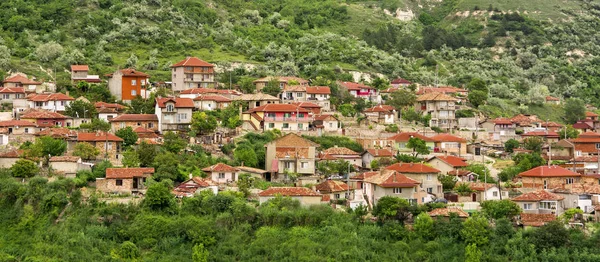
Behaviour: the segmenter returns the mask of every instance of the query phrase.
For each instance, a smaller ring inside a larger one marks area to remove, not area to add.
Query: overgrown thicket
[[[204,193],[178,203],[171,194],[167,183],[159,182],[151,184],[146,197],[139,205],[106,204],[93,195],[89,198],[82,197],[82,189],[77,188],[71,180],[61,179],[50,182],[44,178],[36,177],[23,184],[3,173],[0,179],[0,225],[3,229],[0,239],[0,259],[4,261],[107,261],[136,259],[149,261],[200,261],[204,258],[213,261],[329,261],[333,260],[376,261],[445,261],[449,258],[458,261],[564,261],[570,260],[597,261],[600,257],[600,233],[585,234],[578,230],[568,230],[559,223],[552,223],[539,229],[516,231],[501,213],[490,217],[496,219],[493,225],[483,215],[476,215],[464,222],[455,217],[448,220],[431,219],[425,215],[416,215],[433,207],[408,208],[392,203],[377,209],[385,222],[371,222],[363,217],[363,211],[349,213],[334,210],[327,206],[300,207],[299,203],[291,199],[277,198],[258,207],[253,203],[247,203],[241,193],[225,192],[215,196]],[[415,221],[411,231],[401,223],[409,213],[414,213]]]

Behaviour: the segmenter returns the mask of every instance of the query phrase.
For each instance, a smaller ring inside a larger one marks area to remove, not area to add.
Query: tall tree
[[[400,90],[394,92],[390,94],[390,96],[386,102],[387,105],[390,105],[394,107],[398,110],[402,110],[407,107],[414,105],[415,101],[416,101],[416,97],[414,93],[404,89],[400,89]]]
[[[65,107],[65,115],[67,115],[76,118],[93,118],[97,115],[97,111],[94,105],[91,103],[81,100],[75,100]]]
[[[586,110],[584,101],[578,98],[570,98],[572,99],[567,99],[565,102],[564,108],[565,114],[565,119],[569,124],[573,124],[580,120],[585,119],[585,116]]]
[[[142,167],[151,167],[157,154],[158,148],[158,146],[142,141],[137,147],[136,152],[138,156],[141,168]]]
[[[63,140],[59,139],[55,139],[48,136],[44,136],[36,139],[35,143],[31,146],[31,150],[29,152],[30,156],[39,157],[49,158],[49,156],[57,156],[61,155],[66,151],[67,147],[67,143]]]
[[[513,153],[514,149],[519,147],[520,146],[520,142],[518,140],[514,139],[510,139],[506,141],[504,147],[505,147],[505,151],[509,153]]]
[[[430,153],[430,151],[428,147],[427,146],[425,141],[421,139],[416,137],[411,137],[413,138],[410,138],[406,146],[411,149],[413,150],[413,156],[416,157],[420,154],[422,155],[426,155]]]
[[[99,149],[91,144],[89,143],[84,142],[80,142],[75,145],[75,148],[73,154],[74,156],[78,156],[85,160],[91,160],[96,158],[100,153]]]
[[[199,135],[209,134],[215,130],[218,124],[216,119],[214,116],[206,114],[206,112],[199,111],[193,113],[191,121],[191,127],[192,131]]]
[[[185,140],[180,137],[175,133],[171,131],[167,131],[163,136],[163,138],[164,142],[162,147],[166,150],[173,153],[178,153],[186,147],[187,143]]]
[[[129,147],[136,144],[138,137],[137,133],[133,131],[133,127],[129,126],[128,127],[119,129],[119,130],[115,132],[115,135],[123,139],[123,143],[124,147]]]
[[[281,89],[279,85],[279,79],[275,78],[273,78],[269,81],[268,81],[261,91],[263,93],[271,95],[277,97],[281,91]]]
[[[36,163],[32,161],[25,159],[18,159],[10,168],[10,170],[13,176],[18,177],[26,178],[35,176],[38,173],[39,169]]]
[[[123,154],[122,164],[126,167],[139,167],[140,165],[140,160],[138,154],[135,150],[131,149],[127,149]]]

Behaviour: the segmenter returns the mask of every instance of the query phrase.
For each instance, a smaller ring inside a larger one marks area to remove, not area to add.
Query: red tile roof
[[[132,122],[139,121],[158,121],[158,119],[157,115],[153,114],[123,114],[111,119],[109,119],[109,122],[125,122],[134,121]]]
[[[493,122],[493,123],[497,125],[512,125],[512,121],[510,119],[506,118],[497,118],[491,121]]]
[[[169,97],[165,98],[158,98],[156,99],[157,103],[160,108],[165,108],[167,102],[171,102],[175,103],[175,107],[178,108],[194,108],[194,104],[192,99],[188,98],[182,98]]]
[[[216,89],[212,88],[194,88],[190,89],[187,89],[180,92],[180,94],[211,94],[230,95],[234,95],[238,96],[243,94],[242,93],[238,91],[234,90]]]
[[[344,82],[338,81],[337,83],[341,86],[349,90],[353,90],[370,89],[374,89],[373,87],[363,84],[359,83],[349,82]]]
[[[465,159],[459,157],[453,156],[435,156],[429,160],[436,158],[439,159],[444,162],[450,165],[455,168],[460,167],[464,167],[468,166]]]
[[[547,200],[554,201],[562,200],[565,198],[561,196],[544,190],[539,190],[537,191],[531,192],[520,195],[511,199],[513,201],[531,202],[535,202]]]
[[[194,177],[182,183],[178,186],[173,189],[173,192],[176,196],[181,197],[190,197],[194,195],[198,189],[217,185],[213,180],[207,179],[199,177]]]
[[[197,101],[207,101],[224,102],[231,102],[232,100],[223,96],[219,95],[201,95],[192,100]]]
[[[22,118],[20,119],[65,119],[69,117],[63,115],[59,113],[49,111],[41,110],[31,110],[20,117]]]
[[[374,157],[393,157],[394,155],[392,151],[388,149],[368,149],[364,152],[367,152],[373,156]]]
[[[77,132],[75,130],[71,130],[65,127],[61,127],[59,128],[47,128],[41,131],[36,133],[36,135],[41,136],[50,136],[54,138],[64,138],[75,137],[77,136]]]
[[[419,96],[417,99],[417,101],[457,101],[459,100],[455,98],[450,96],[443,93],[435,92],[430,92],[432,93],[427,93]]]
[[[124,140],[123,139],[113,134],[105,132],[87,133],[83,133],[81,132],[77,134],[77,141],[94,142],[102,142],[106,141],[115,142],[121,142]]]
[[[413,83],[408,80],[401,78],[397,78],[393,80],[392,79],[391,84],[407,84],[409,85]]]
[[[543,127],[561,127],[564,126],[560,124],[555,122],[542,122],[541,125]]]
[[[289,133],[273,141],[275,143],[276,147],[281,147],[290,148],[288,147],[296,148],[300,148],[302,147],[306,148],[311,147],[315,147],[319,146],[318,144],[313,142],[298,135],[293,133]]]
[[[351,177],[351,179],[356,180],[364,180],[366,178],[378,175],[381,173],[377,171],[370,171],[368,172],[364,172],[362,173]]]
[[[277,195],[286,196],[318,196],[320,197],[321,195],[313,190],[305,187],[271,187],[266,190],[265,190],[258,194],[260,196],[273,196]]]
[[[598,114],[588,111],[585,113],[586,118],[587,117],[595,117],[599,116]]]
[[[247,111],[248,113],[255,112],[275,112],[273,113],[282,112],[293,112],[306,113],[310,112],[307,109],[299,107],[299,106],[291,104],[267,104],[262,106],[251,109]]]
[[[89,69],[88,65],[71,65],[71,71],[89,71]]]
[[[20,149],[17,149],[9,151],[2,153],[0,153],[0,158],[19,158],[23,156],[24,156],[25,151]]]
[[[408,142],[410,138],[414,137],[425,141],[426,142],[432,142],[436,141],[431,138],[418,133],[412,132],[405,132],[403,133],[399,133],[387,139],[392,140],[398,142]]]
[[[137,126],[139,127],[136,127],[133,131],[137,133],[156,133],[153,130],[147,129],[141,126]]]
[[[545,166],[540,166],[521,173],[517,176],[524,177],[579,177],[582,175],[573,171],[557,166],[549,166],[543,165]]]
[[[306,87],[306,93],[309,94],[331,94],[331,92],[330,87],[326,86],[310,86]]]
[[[235,172],[239,171],[238,169],[223,163],[219,163],[212,166],[202,169],[202,171],[207,172]]]
[[[378,105],[364,110],[364,112],[391,112],[395,110],[396,109],[392,106],[386,105]]]
[[[387,170],[394,170],[403,173],[438,173],[441,171],[439,170],[424,164],[418,163],[397,163],[384,168]]]
[[[458,169],[450,171],[446,174],[450,175],[455,176],[466,176],[473,172],[470,172],[472,171],[461,169]]]
[[[521,135],[523,137],[532,137],[537,136],[541,137],[554,138],[559,138],[559,134],[553,131],[545,132],[547,131],[530,131],[532,132],[528,132]]]
[[[93,105],[98,109],[99,108],[112,108],[120,110],[120,109],[124,109],[127,107],[121,104],[113,103],[97,102]]]
[[[419,182],[404,175],[399,172],[391,170],[383,170],[374,175],[363,178],[365,182],[375,184],[379,186],[383,187],[394,188],[392,187],[401,188],[411,188],[419,185]]]
[[[0,87],[0,94],[3,94],[18,93],[20,94],[25,93],[25,92],[23,87]]]
[[[147,74],[136,70],[137,69],[128,68],[127,69],[123,69],[119,70],[123,76],[130,76],[145,77],[149,77],[151,76]],[[112,77],[113,75],[113,74],[109,74],[105,76]]]
[[[37,102],[56,101],[68,101],[75,100],[75,99],[65,94],[59,93],[53,93],[51,94],[34,94],[27,97],[29,101]]]
[[[578,121],[577,123],[573,124],[573,128],[578,129],[593,129],[593,127],[583,121]]]
[[[317,185],[316,184],[315,188],[319,193],[324,194],[329,194],[329,193],[345,191],[349,190],[349,186],[345,183],[340,181],[334,180],[327,180]]]
[[[106,178],[109,179],[127,179],[137,177],[151,177],[154,172],[154,168],[107,168],[106,171]]]
[[[437,142],[456,142],[463,143],[467,142],[466,139],[456,136],[445,133],[442,133],[432,137],[433,140]]]
[[[0,127],[12,127],[16,126],[27,127],[33,127],[37,126],[36,124],[29,121],[19,120],[9,120],[7,121],[0,121]]]
[[[323,151],[322,154],[335,155],[354,155],[358,156],[360,154],[358,153],[345,147],[332,147]]]
[[[541,123],[542,121],[535,115],[526,115],[520,114],[515,116],[510,119],[511,121],[512,122],[520,126],[531,126],[536,124],[537,123]]]
[[[200,59],[196,57],[185,57],[187,58],[171,66],[172,68],[175,67],[189,66],[190,67],[214,67],[214,65]]]
[[[416,94],[420,95],[430,93],[439,93],[448,94],[463,93],[468,92],[467,90],[460,88],[449,86],[442,86],[438,87],[420,87]]]
[[[466,218],[469,217],[469,214],[460,208],[452,208],[448,207],[444,208],[437,208],[429,212],[428,213],[429,216],[434,217],[442,216],[444,217],[448,217],[452,214],[450,213],[454,213],[459,216],[458,217],[462,218]]]
[[[320,160],[337,160],[337,158],[331,155],[327,154],[323,154],[320,156]]]
[[[319,116],[315,116],[314,119],[317,120],[323,121],[327,119],[328,118],[333,118],[335,120],[340,121],[333,115],[317,115]]]
[[[310,102],[293,102],[292,104],[302,108],[321,108],[321,106],[317,104]]]
[[[81,158],[77,156],[54,156],[49,159],[49,162],[78,162]]]
[[[24,76],[19,74],[18,74],[11,77],[6,78],[3,82],[6,83],[18,83],[30,85],[40,85],[43,83],[31,80]]]
[[[521,213],[520,215],[522,224],[525,226],[529,226],[538,227],[542,226],[549,222],[557,220],[556,219],[556,215],[554,214],[539,214],[525,213]]]

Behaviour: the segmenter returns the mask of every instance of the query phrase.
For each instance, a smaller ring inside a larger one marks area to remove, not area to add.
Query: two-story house
[[[346,82],[338,81],[337,83],[340,87],[348,92],[352,97],[359,98],[376,103],[381,103],[381,97],[378,90],[375,88],[364,84],[351,82]]]
[[[397,115],[395,108],[389,105],[378,105],[373,107],[368,108],[363,111],[368,120],[375,123],[384,124],[395,124]]]
[[[306,90],[307,86],[297,85],[286,85],[283,89],[281,95],[281,99],[283,103],[289,102],[300,101],[306,101],[307,97],[307,94]]]
[[[234,99],[244,94],[236,90],[219,89],[211,88],[191,88],[193,89],[188,89],[184,90],[179,93],[179,97],[185,98],[189,98],[194,99],[200,96],[207,95],[217,95],[225,97],[229,99]]]
[[[345,199],[349,198],[348,192],[352,191],[349,186],[345,183],[341,181],[329,179],[315,186],[315,190],[319,193],[323,195],[328,195],[331,200]]]
[[[308,110],[310,115],[312,116],[321,114],[321,106],[320,106],[317,104],[310,102],[305,101],[303,102],[293,102],[292,104],[304,109]]]
[[[146,182],[154,173],[154,168],[106,168],[106,178],[97,178],[96,181],[97,189],[102,192],[109,193],[123,193],[127,194],[140,193],[145,193],[147,189]]]
[[[20,120],[9,120],[5,121],[0,121],[0,128],[2,129],[6,129],[8,135],[13,135],[11,134],[20,135],[31,135],[35,134],[37,130],[36,131],[37,124],[30,121]]]
[[[384,163],[391,163],[392,160],[394,156],[392,151],[388,149],[366,149],[361,155],[362,163],[362,167],[365,168],[370,168],[373,161],[378,161],[382,166],[383,164]]]
[[[63,127],[67,127],[70,122],[68,121],[68,117],[56,112],[49,111],[43,110],[38,110],[32,109],[25,112],[20,118],[21,120],[30,122],[36,124],[39,128],[56,127],[54,126]]]
[[[31,92],[40,92],[43,90],[42,86],[42,82],[40,82],[33,80],[28,79],[26,75],[21,73],[17,73],[13,75],[4,79],[3,84],[4,87],[20,87],[24,88],[24,91],[28,93]]]
[[[126,107],[120,104],[115,103],[95,102],[94,105],[98,113],[98,118],[101,119],[106,122],[109,122],[110,119],[117,117],[117,116],[125,111]]]
[[[309,116],[309,111],[296,105],[290,104],[269,104],[251,109],[242,114],[242,119],[243,123],[242,128],[248,130],[261,130],[265,131],[274,129],[278,129],[282,131],[305,131],[309,129],[309,124],[312,120]]]
[[[510,119],[506,118],[497,118],[490,121],[487,121],[481,125],[487,130],[487,131],[490,136],[489,138],[494,141],[498,141],[505,142],[511,139],[519,139],[519,137],[516,133],[516,124],[511,121]]]
[[[435,141],[435,145],[434,152],[438,152],[455,154],[460,156],[461,155],[467,155],[467,140],[461,137],[456,136],[445,133],[440,133],[430,138]]]
[[[549,131],[532,131],[521,134],[521,136],[524,140],[530,138],[535,137],[539,137],[543,139],[545,143],[555,143],[559,141],[560,137],[560,136],[557,132]]]
[[[122,144],[123,140],[119,137],[111,133],[105,132],[97,132],[85,133],[81,132],[77,134],[77,143],[88,143],[97,148],[100,153],[97,157],[98,160],[105,159],[109,159],[113,163],[120,164]]]
[[[443,197],[442,183],[438,180],[438,176],[441,172],[439,170],[424,164],[418,163],[397,163],[384,168],[387,170],[391,170],[396,171],[414,180],[419,182],[420,189],[424,190],[430,195],[422,197],[424,199],[420,199],[419,203],[425,203],[429,202],[433,200],[437,197]]]
[[[115,132],[121,129],[128,127],[134,129],[138,127],[142,127],[151,130],[155,132],[158,131],[158,118],[156,114],[123,114],[109,120],[109,122],[111,125],[112,132]]]
[[[576,184],[581,183],[581,179],[582,175],[559,166],[539,166],[524,172],[518,174],[518,179],[522,184],[524,188],[539,190],[546,189],[571,189]]]
[[[211,180],[219,184],[223,184],[237,181],[238,179],[237,172],[240,170],[238,169],[223,163],[218,163],[216,164],[201,170],[206,173]]]
[[[390,82],[390,85],[395,88],[403,87],[407,87],[413,83],[410,81],[399,77],[395,79]]]
[[[331,93],[330,87],[326,86],[308,86],[307,85],[306,90],[307,101],[309,101],[321,106],[321,110],[326,111],[330,111],[331,109],[330,101]]]
[[[393,151],[403,154],[410,154],[412,151],[412,149],[407,147],[408,141],[412,138],[418,138],[425,141],[426,145],[430,151],[434,151],[435,145],[435,140],[431,138],[415,132],[403,132],[387,138],[387,145],[377,145],[383,148],[388,146],[388,145],[392,147]]]
[[[297,173],[301,175],[314,175],[315,171],[317,155],[316,148],[319,145],[298,135],[290,133],[271,142],[266,145],[265,165],[265,169],[272,173],[272,177],[267,174],[267,180],[275,180],[280,181],[288,179],[285,176],[286,171]]]
[[[431,115],[431,119],[429,122],[429,126],[449,130],[455,128],[458,123],[455,117],[455,113],[456,109],[455,104],[458,100],[451,96],[441,93],[434,92],[432,93],[427,93],[422,95],[417,98],[415,106],[416,111],[424,115]]]
[[[149,78],[151,77],[147,74],[136,70],[131,68],[124,69],[118,70],[111,74],[105,75],[109,78],[108,81],[108,87],[112,95],[117,99],[128,103],[132,101],[135,97],[140,96],[147,99],[147,92],[146,88],[150,85]]]
[[[172,89],[177,92],[194,88],[214,88],[216,84],[214,73],[214,65],[195,57],[185,57],[187,58],[171,66],[172,70]]]
[[[228,107],[231,104],[232,100],[226,97],[219,95],[201,95],[193,99],[196,108],[200,110],[209,111],[213,110],[224,109]]]
[[[324,115],[320,115],[314,116],[313,126],[319,131],[332,132],[336,132],[341,131],[340,126],[340,122],[338,118],[334,115],[328,115],[322,114]]]
[[[248,108],[251,109],[269,104],[278,104],[280,101],[280,99],[271,95],[262,93],[258,93],[254,94],[243,94],[238,97],[232,99],[235,101],[240,101],[248,104]]]
[[[298,77],[282,76],[270,76],[262,78],[253,81],[254,85],[255,83],[256,89],[257,91],[261,91],[270,81],[277,81],[279,85],[280,90],[284,90],[288,85],[293,85],[308,86],[308,81],[304,79]]]
[[[599,155],[600,151],[600,134],[590,131],[578,135],[580,136],[574,139],[565,139],[561,140],[554,145],[551,150],[552,157],[564,157],[575,158],[591,156],[595,155]]]
[[[43,94],[33,94],[28,96],[27,99],[28,103],[28,107],[32,109],[39,109],[46,110],[54,112],[65,112],[66,108],[71,102],[75,100],[75,99],[67,94],[59,93],[45,93]]]
[[[26,94],[23,88],[21,87],[0,87],[0,103],[3,104],[12,104],[14,99],[21,99],[25,98]]]
[[[328,156],[328,159],[333,159],[346,161],[353,165],[358,166],[362,166],[362,160],[359,153],[356,152],[348,148],[344,147],[341,147],[335,146],[325,150],[320,153],[321,158],[325,157],[323,156]]]
[[[442,174],[447,174],[453,171],[459,170],[464,168],[468,166],[465,159],[459,157],[453,156],[434,156],[427,160],[428,164],[442,172]]]
[[[172,97],[160,98],[160,97],[156,99],[155,114],[158,119],[158,131],[161,133],[168,131],[184,131],[188,130],[191,123],[192,113],[194,106],[193,100],[188,98],[178,98]]]
[[[511,199],[512,201],[517,203],[522,209],[524,214],[553,214],[557,216],[564,212],[564,206],[563,202],[564,198],[556,194],[549,192],[545,190],[539,190],[537,191],[529,192],[518,196]]]
[[[76,83],[81,81],[89,83],[100,83],[101,81],[99,75],[89,75],[89,66],[87,65],[71,65],[71,79],[72,83]]]
[[[366,175],[361,183],[368,202],[371,207],[376,206],[380,198],[387,196],[392,197],[396,197],[407,200],[410,204],[423,204],[427,194],[420,186],[420,181],[412,178],[397,171],[393,170],[382,170],[373,174]]]

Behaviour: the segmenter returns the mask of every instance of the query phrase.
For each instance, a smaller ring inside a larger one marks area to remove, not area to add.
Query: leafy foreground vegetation
[[[549,224],[539,229],[517,230],[498,212],[492,214],[494,224],[482,215],[475,215],[463,222],[455,217],[448,220],[437,220],[420,213],[433,207],[411,207],[398,200],[382,200],[383,205],[375,209],[382,220],[374,222],[364,217],[364,210],[353,212],[336,211],[327,206],[300,207],[298,202],[290,199],[278,198],[257,207],[236,193],[228,192],[217,195],[201,194],[178,203],[171,194],[167,182],[156,182],[151,184],[146,197],[140,204],[106,204],[93,195],[89,198],[82,197],[82,189],[76,187],[72,180],[64,179],[48,182],[46,178],[36,177],[23,184],[4,173],[0,179],[0,227],[4,229],[0,237],[0,261],[121,261],[128,260],[151,261],[403,261],[596,261],[600,258],[600,233],[585,234],[578,230],[568,230],[558,222]],[[401,224],[409,213],[413,213],[416,218],[411,230]]]

